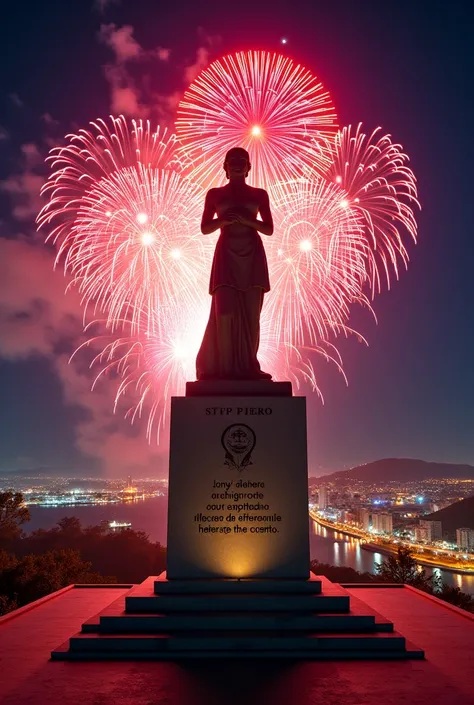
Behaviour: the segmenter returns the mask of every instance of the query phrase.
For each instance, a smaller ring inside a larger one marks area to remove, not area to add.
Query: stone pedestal
[[[284,385],[279,391],[286,396],[255,396],[255,389],[252,396],[190,396],[173,398],[171,405],[171,423],[167,558],[167,579],[230,578],[270,578],[307,579],[309,574],[309,539],[306,410],[306,398],[288,396],[288,390]]]

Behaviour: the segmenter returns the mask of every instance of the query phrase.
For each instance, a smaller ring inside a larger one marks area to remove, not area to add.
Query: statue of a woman
[[[233,148],[226,154],[224,166],[229,182],[225,187],[210,189],[206,196],[201,226],[202,233],[206,235],[220,229],[220,234],[215,250],[210,279],[210,292],[212,299],[210,316],[196,362],[197,380],[212,379],[271,379],[271,375],[261,371],[257,356],[260,332],[260,316],[264,295],[270,288],[266,255],[259,233],[270,236],[273,232],[273,224],[268,195],[265,190],[248,186],[245,181],[251,167],[248,152],[241,148]]]

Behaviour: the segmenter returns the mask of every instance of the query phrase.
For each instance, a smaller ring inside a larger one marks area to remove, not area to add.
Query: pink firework
[[[264,311],[264,317],[269,319],[278,339],[287,344],[303,347],[312,347],[345,330],[350,306],[353,302],[369,304],[362,292],[366,280],[367,244],[364,238],[361,217],[346,204],[347,195],[339,186],[317,179],[301,179],[286,183],[282,197],[274,202],[277,237],[266,242],[272,285]]]
[[[184,175],[174,152],[174,137],[151,132],[149,125],[134,122],[130,131],[124,118],[112,120],[112,129],[105,123],[93,123],[93,131],[73,136],[69,145],[53,151],[51,159],[54,170],[43,191],[51,197],[37,220],[40,225],[53,225],[49,238],[58,245],[57,261],[61,261],[83,296],[85,306],[106,313],[109,327],[126,318],[136,322],[142,310],[158,311],[165,322],[174,308],[187,307],[201,292],[207,272],[204,265],[211,254],[204,251],[207,241],[201,238],[199,222],[204,194],[200,187]]]
[[[150,441],[154,438],[159,441],[161,431],[166,419],[168,400],[171,395],[183,394],[186,381],[195,378],[195,360],[209,314],[205,291],[199,296],[187,306],[167,311],[165,317],[155,310],[141,310],[138,326],[127,320],[120,320],[115,332],[110,331],[100,336],[91,337],[75,351],[74,356],[87,347],[100,350],[91,361],[91,367],[99,370],[94,380],[93,387],[101,380],[111,376],[119,382],[116,388],[115,410],[125,405],[127,418],[133,423],[145,415],[147,426],[147,436]]]
[[[337,128],[335,111],[329,94],[311,72],[284,56],[262,51],[249,51],[227,56],[213,63],[199,75],[187,90],[178,108],[176,129],[183,153],[191,157],[195,165],[194,176],[207,187],[225,179],[222,169],[225,154],[230,147],[241,146],[250,152],[252,164],[249,180],[250,184],[266,188],[299,176],[316,163],[322,168],[327,164],[328,142],[333,139]]]
[[[345,127],[337,134],[332,146],[333,152],[330,166],[327,172],[328,179],[342,187],[347,193],[347,205],[363,216],[369,250],[368,269],[373,293],[381,290],[380,270],[381,268],[389,285],[391,269],[398,278],[398,264],[400,260],[406,268],[408,261],[408,255],[404,242],[404,235],[416,242],[417,230],[414,208],[419,208],[416,180],[413,172],[408,166],[409,157],[402,151],[401,145],[392,142],[390,135],[381,135],[379,127],[368,137],[363,133],[361,123],[355,129],[351,126]]]
[[[107,333],[89,338],[75,351],[73,358],[90,347],[92,351],[99,350],[90,361],[90,367],[98,370],[92,386],[93,390],[103,380],[116,384],[114,411],[125,409],[125,417],[133,423],[142,418],[146,420],[146,434],[149,441],[159,443],[161,434],[167,420],[169,396],[184,394],[185,382],[195,378],[195,360],[202,338],[209,313],[209,300],[203,296],[200,300],[196,300],[191,308],[168,318],[165,331],[156,314],[144,311],[142,325],[132,327],[129,321],[120,321],[120,331]],[[322,398],[313,367],[312,358],[318,356],[335,365],[343,375],[342,363],[336,348],[330,343],[315,344],[300,351],[297,347],[278,338],[273,330],[271,317],[263,316],[261,332],[260,360],[266,369],[271,369],[278,378],[291,380],[298,389],[305,382]],[[93,322],[85,331],[90,332],[97,321]]]

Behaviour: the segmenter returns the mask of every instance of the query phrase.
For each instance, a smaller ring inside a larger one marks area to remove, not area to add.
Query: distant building
[[[326,509],[328,505],[328,492],[326,487],[321,487],[319,488],[318,499],[318,503],[319,509]]]
[[[456,531],[456,543],[458,547],[467,550],[474,550],[474,529],[466,528],[457,528]]]
[[[393,527],[393,522],[392,515],[388,513],[372,513],[372,530],[379,533],[392,533]]]
[[[441,521],[425,520],[421,519],[418,526],[415,529],[415,537],[417,541],[424,541],[431,543],[442,539],[442,525]]]
[[[414,532],[415,536],[415,540],[418,542],[429,542],[429,532],[427,528],[428,527],[417,525],[415,528]]]
[[[133,487],[132,478],[131,474],[130,476],[129,474],[127,477],[127,487],[129,488]]]
[[[362,528],[367,531],[371,528],[372,524],[372,516],[367,508],[361,508],[359,511],[359,522]]]
[[[341,521],[345,523],[353,523],[355,519],[355,515],[353,511],[346,509],[345,510],[341,510],[340,517],[341,515]]]

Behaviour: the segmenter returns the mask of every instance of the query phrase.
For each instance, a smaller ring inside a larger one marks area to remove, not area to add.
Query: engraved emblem
[[[249,465],[252,465],[251,456],[256,443],[256,435],[252,428],[245,424],[232,424],[225,429],[220,440],[225,451],[225,459],[224,464],[240,472]]]

